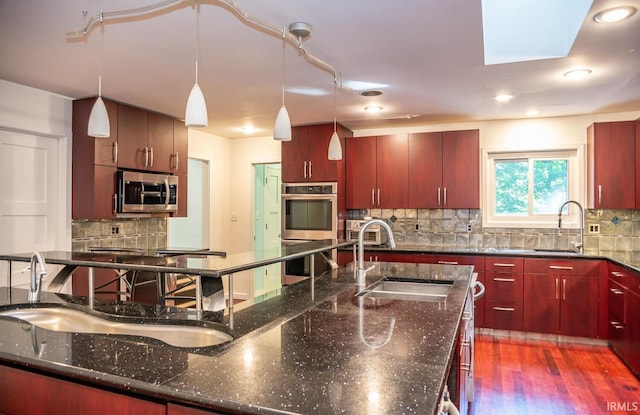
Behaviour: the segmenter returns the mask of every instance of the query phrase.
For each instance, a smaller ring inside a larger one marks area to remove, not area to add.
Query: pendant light
[[[196,20],[196,57],[195,64],[196,68],[195,75],[195,83],[189,95],[185,113],[185,125],[188,127],[206,127],[208,124],[208,117],[206,103],[202,91],[199,86],[198,81],[198,69],[199,47],[199,22],[200,6],[199,1],[197,1],[196,10],[197,15]]]
[[[281,141],[291,141],[292,135],[291,122],[286,108],[284,102],[285,87],[284,78],[285,80],[284,71],[284,60],[286,43],[285,39],[286,33],[283,27],[282,38],[283,39],[282,46],[282,105],[276,117],[274,131],[274,139]]]
[[[89,136],[99,138],[106,138],[110,136],[110,126],[108,113],[101,95],[101,74],[99,76],[99,86],[98,97],[95,102],[90,113],[88,124],[87,133]],[[103,26],[101,25],[100,51],[101,55],[100,62],[100,72],[102,74],[103,66]],[[103,21],[103,13],[101,9],[99,18],[101,24]]]
[[[333,103],[334,109],[334,131],[331,137],[328,149],[328,160],[342,160],[342,149],[340,140],[337,131],[336,108],[336,87],[337,83],[336,76],[334,73]]]

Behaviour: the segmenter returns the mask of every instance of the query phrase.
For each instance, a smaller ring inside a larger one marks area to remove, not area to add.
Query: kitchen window
[[[584,182],[580,167],[581,149],[523,152],[487,152],[485,159],[487,169],[484,205],[484,226],[492,227],[557,227],[559,207],[568,199],[582,201],[583,190],[581,191]],[[563,210],[563,222],[569,227],[579,227],[577,210]]]

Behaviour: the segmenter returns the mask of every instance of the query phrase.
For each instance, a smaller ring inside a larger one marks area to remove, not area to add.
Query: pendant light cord
[[[199,0],[196,0],[196,42],[195,65],[196,63],[195,79],[196,85],[198,82],[198,71],[199,49],[199,31],[200,9],[200,5]]]
[[[102,95],[101,90],[101,76],[103,72],[104,68],[104,14],[101,8],[99,15],[100,29],[100,57],[99,80],[99,97],[103,96]]]
[[[286,40],[286,29],[287,28],[283,27],[282,34],[282,40],[283,38],[282,45],[282,104],[284,107],[285,89],[285,62]]]

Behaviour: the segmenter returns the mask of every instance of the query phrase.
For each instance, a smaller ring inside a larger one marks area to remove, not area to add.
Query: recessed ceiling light
[[[590,75],[592,71],[588,69],[584,68],[580,68],[582,69],[577,69],[569,71],[563,74],[564,77],[568,79],[574,80],[578,80],[583,79]]]
[[[378,96],[382,94],[382,92],[377,90],[367,90],[360,93],[362,94],[360,95],[368,97],[373,96]]]
[[[525,115],[531,117],[535,116],[539,114],[539,111],[537,110],[530,110],[526,112]]]
[[[611,23],[618,22],[627,18],[633,15],[637,10],[636,8],[629,6],[625,6],[621,7],[618,7],[605,10],[598,13],[594,16],[594,21],[601,23]]]
[[[258,129],[252,126],[243,126],[245,127],[240,127],[240,130],[247,134],[251,134],[256,132],[259,131]]]
[[[499,94],[494,97],[494,100],[498,102],[506,102],[511,100],[512,98],[513,100],[513,95],[505,94]]]
[[[376,113],[382,111],[383,108],[380,106],[375,105],[373,106],[368,106],[364,108],[364,110],[370,113]]]

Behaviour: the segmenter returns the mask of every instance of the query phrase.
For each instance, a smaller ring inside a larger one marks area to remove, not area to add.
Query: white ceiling
[[[640,12],[620,24],[596,24],[592,18],[600,10],[623,4],[640,6],[638,0],[595,0],[568,57],[484,66],[481,0],[234,0],[248,15],[276,27],[285,27],[294,22],[309,22],[313,27],[312,35],[303,42],[305,50],[332,65],[346,81],[363,81],[387,85],[379,97],[363,97],[358,92],[340,91],[336,98],[338,122],[354,130],[462,121],[522,118],[528,109],[537,109],[543,117],[640,110]],[[195,1],[186,0],[164,9],[135,17],[124,17],[93,25],[87,35],[78,39],[64,34],[83,28],[83,9],[92,15],[156,3],[160,0],[0,0],[0,78],[74,98],[96,96],[102,49],[103,53],[102,76],[104,97],[183,118],[187,98],[195,79]],[[225,3],[215,0],[201,0],[199,82],[207,101],[209,120],[208,133],[232,138],[247,136],[238,128],[248,124],[260,129],[253,136],[271,136],[275,117],[281,104],[282,78],[282,39],[243,21]],[[291,43],[285,47],[285,83],[288,90],[295,87],[324,94],[315,96],[286,92],[285,100],[293,126],[333,121],[333,74],[309,63]],[[576,67],[589,67],[593,72],[586,82],[566,81],[561,74]],[[502,92],[516,96],[510,103],[498,104],[491,98]],[[377,103],[385,109],[377,115],[365,115],[364,106]]]

